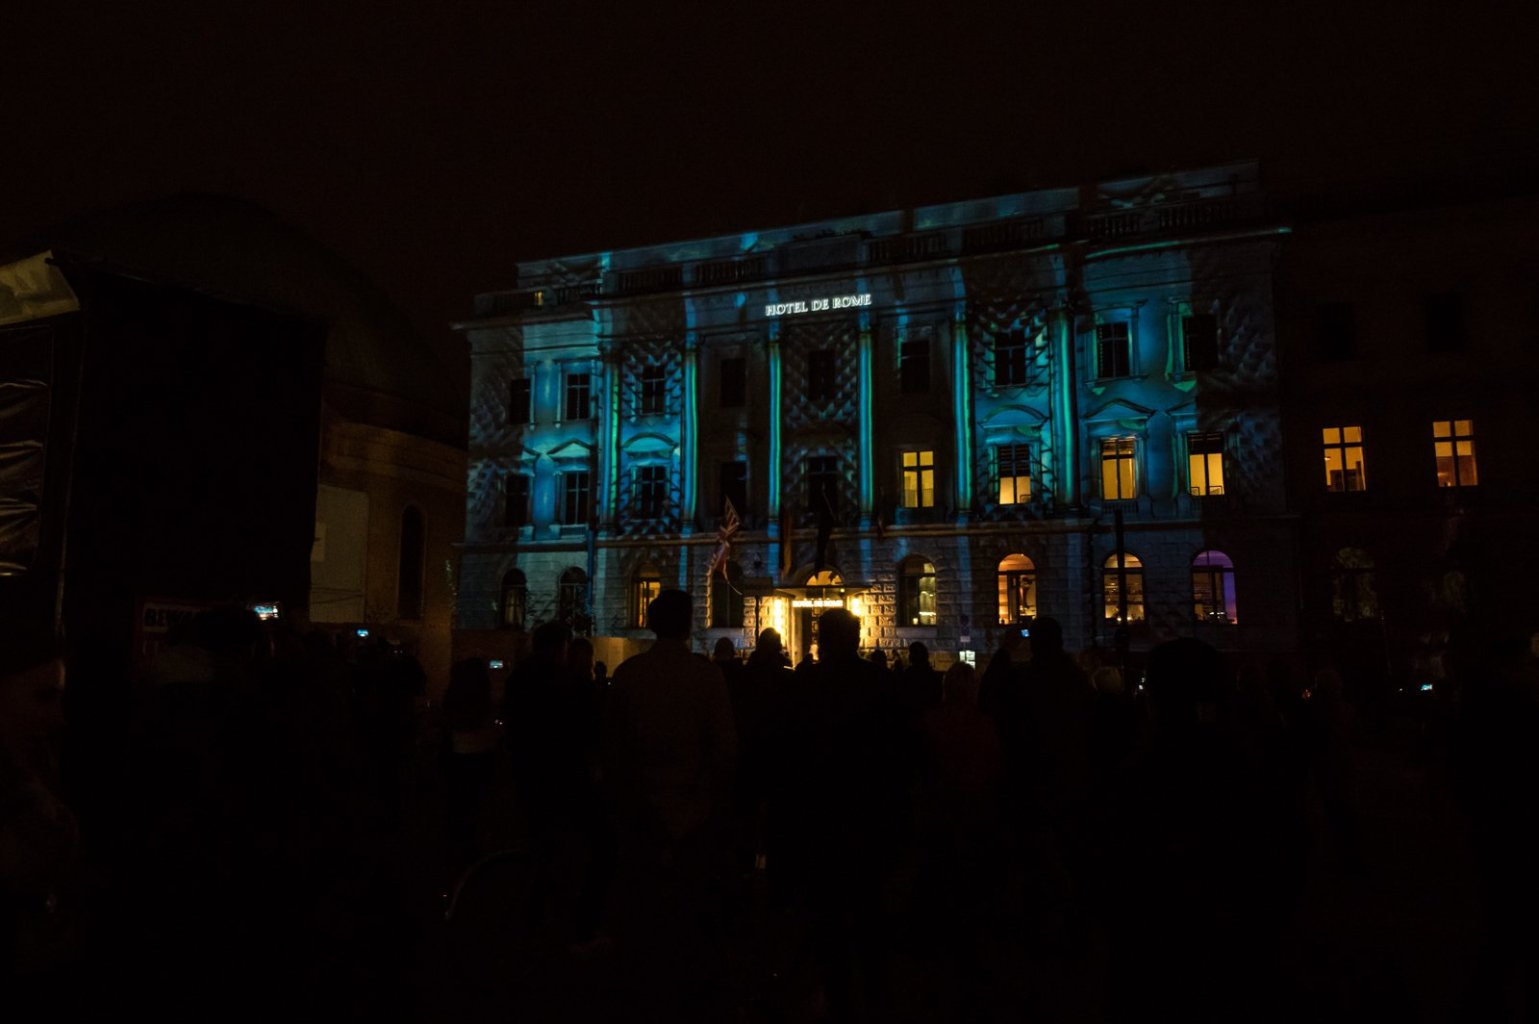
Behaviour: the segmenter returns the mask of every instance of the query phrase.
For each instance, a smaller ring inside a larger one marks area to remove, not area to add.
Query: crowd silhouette
[[[684,591],[662,591],[647,609],[654,645],[607,673],[589,641],[557,622],[530,631],[500,690],[484,659],[458,661],[436,707],[414,660],[377,639],[334,639],[296,617],[265,623],[242,608],[218,609],[193,618],[139,681],[117,734],[83,752],[66,742],[65,649],[46,629],[8,629],[0,654],[0,936],[7,1006],[38,999],[57,1015],[145,1004],[169,1019],[262,1017],[295,1010],[355,1020],[435,1016],[422,979],[423,924],[412,903],[424,865],[408,857],[427,791],[442,836],[430,886],[464,907],[480,901],[546,951],[546,987],[604,980],[603,998],[564,1002],[560,1016],[642,1020],[992,1020],[1022,981],[1007,949],[1091,966],[1095,1003],[1063,1010],[1059,1019],[1293,1020],[1326,1013],[1291,970],[1315,829],[1333,867],[1349,879],[1372,873],[1354,800],[1358,722],[1351,682],[1324,658],[1228,660],[1195,638],[1160,642],[1137,665],[1065,651],[1060,624],[1045,616],[1006,636],[981,673],[962,661],[937,672],[923,643],[911,644],[901,668],[860,647],[860,622],[841,608],[820,615],[818,656],[793,668],[776,631],[765,629],[746,658],[726,639],[707,658],[690,647],[694,608]],[[1533,911],[1539,910],[1534,786],[1539,776],[1539,670],[1526,636],[1473,633],[1454,642],[1448,678],[1460,686],[1456,710],[1424,724],[1461,801],[1485,917],[1464,1006],[1475,1020],[1538,1012],[1530,975]],[[447,974],[511,969],[493,957],[439,965]],[[516,868],[517,886],[483,885],[498,863]]]

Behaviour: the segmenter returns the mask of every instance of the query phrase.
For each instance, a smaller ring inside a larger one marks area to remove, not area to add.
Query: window
[[[566,376],[565,407],[565,420],[580,420],[590,418],[591,375],[587,373],[571,373]]]
[[[1124,377],[1130,375],[1130,339],[1129,324],[1125,322],[1099,323],[1096,328],[1097,371],[1100,378]]]
[[[904,451],[902,455],[903,503],[904,508],[933,508],[935,503],[934,451]]]
[[[416,507],[409,506],[404,509],[402,516],[399,543],[398,578],[398,602],[397,614],[400,619],[417,620],[422,618],[424,591],[425,528],[422,514]]]
[[[1102,500],[1129,500],[1136,497],[1137,478],[1135,456],[1135,438],[1127,436],[1101,438],[1100,447],[1102,478]]]
[[[1228,556],[1219,551],[1202,551],[1194,558],[1192,569],[1193,610],[1198,622],[1237,623],[1237,617],[1233,565]]]
[[[1362,491],[1366,489],[1362,428],[1358,426],[1323,427],[1322,436],[1327,490],[1335,492]]]
[[[1027,503],[1031,497],[1031,481],[1029,459],[1029,447],[1023,443],[996,446],[996,468],[999,485],[999,504],[1004,505]]]
[[[746,359],[733,357],[724,359],[720,363],[720,405],[724,408],[738,408],[745,405],[746,389]]]
[[[837,514],[839,507],[839,473],[837,457],[831,456],[811,456],[806,459],[806,499],[808,509],[816,512],[821,510],[825,503],[828,511],[833,514]]]
[[[1217,369],[1219,361],[1219,337],[1217,319],[1213,314],[1195,314],[1182,318],[1182,332],[1185,366],[1186,370],[1199,372]]]
[[[1473,420],[1433,421],[1434,448],[1438,487],[1468,487],[1477,485],[1477,477]]]
[[[641,519],[661,519],[667,504],[668,492],[668,476],[667,467],[662,465],[645,465],[637,468],[634,472],[634,487],[633,496],[634,514]]]
[[[524,628],[527,610],[527,581],[524,572],[516,568],[507,572],[502,579],[501,594],[501,619],[504,626],[515,628]]]
[[[1343,361],[1353,358],[1355,343],[1355,319],[1353,307],[1348,303],[1326,303],[1318,307],[1316,315],[1316,354],[1323,361]]]
[[[636,571],[633,582],[632,597],[633,627],[644,629],[647,625],[647,612],[650,602],[659,596],[661,589],[661,574],[652,563],[643,563]]]
[[[557,595],[557,620],[570,624],[574,624],[586,616],[588,576],[581,568],[569,567],[563,571],[559,579]]]
[[[738,562],[730,561],[726,564],[726,579],[718,575],[711,580],[710,628],[743,628],[745,619],[745,600],[741,589],[742,571]]]
[[[531,393],[532,382],[528,377],[513,379],[509,386],[509,400],[508,423],[512,425],[521,425],[529,423],[531,418]]]
[[[515,473],[505,477],[504,514],[504,526],[516,528],[527,525],[529,521],[530,478],[527,474]]]
[[[1000,561],[998,568],[998,611],[1000,625],[1007,625],[1030,622],[1037,613],[1035,567],[1031,559],[1023,554],[1010,554]]]
[[[1428,297],[1426,304],[1426,320],[1428,347],[1430,352],[1450,352],[1465,349],[1464,306],[1462,295],[1456,293],[1443,293]]]
[[[936,622],[936,572],[935,565],[916,555],[905,560],[900,567],[898,626],[934,626]]]
[[[568,472],[561,475],[561,524],[566,525],[579,525],[589,523],[590,473],[585,472]]]
[[[747,480],[748,466],[746,462],[738,460],[719,464],[720,500],[717,504],[718,514],[725,515],[726,504],[728,500],[741,518],[747,510]]]
[[[930,344],[928,339],[902,341],[899,352],[900,388],[901,394],[927,394],[930,389]]]
[[[1139,622],[1145,619],[1143,567],[1141,561],[1136,555],[1124,553],[1124,564],[1120,576],[1126,579],[1126,619],[1122,613],[1122,599],[1123,591],[1119,581],[1118,555],[1114,553],[1104,561],[1102,583],[1104,619],[1118,622]]]
[[[834,396],[834,386],[835,374],[833,349],[817,349],[808,354],[808,398],[813,401],[822,402],[831,400]]]
[[[1192,433],[1187,435],[1188,455],[1188,478],[1189,492],[1194,496],[1215,496],[1224,494],[1224,455],[1225,439],[1223,433]]]
[[[994,385],[999,386],[1019,386],[1027,383],[1028,350],[1025,332],[1021,330],[1013,330],[996,335],[994,339]]]
[[[1366,550],[1355,548],[1343,548],[1337,552],[1332,564],[1332,611],[1335,618],[1343,622],[1378,619],[1379,615],[1374,577],[1374,562]]]
[[[656,366],[648,366],[641,371],[638,410],[641,415],[660,414],[666,412],[666,372],[664,368]]]

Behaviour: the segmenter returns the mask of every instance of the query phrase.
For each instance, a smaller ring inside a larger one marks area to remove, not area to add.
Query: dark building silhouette
[[[9,246],[0,268],[0,374],[8,413],[0,418],[4,489],[0,489],[0,598],[6,615],[53,618],[56,604],[75,646],[121,662],[145,660],[175,620],[215,601],[275,599],[323,624],[369,626],[416,651],[439,688],[447,677],[452,588],[451,542],[460,537],[463,506],[462,400],[456,375],[367,282],[311,240],[261,208],[217,196],[185,196],[90,216]]]

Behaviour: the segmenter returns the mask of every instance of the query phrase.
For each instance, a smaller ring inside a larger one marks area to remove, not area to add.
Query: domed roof
[[[19,257],[48,248],[63,264],[92,264],[162,283],[187,287],[229,300],[253,303],[304,316],[326,324],[326,396],[328,404],[346,417],[463,447],[466,421],[464,372],[451,359],[435,350],[372,282],[314,239],[259,205],[223,195],[186,194],[93,214],[51,229],[11,252]]]

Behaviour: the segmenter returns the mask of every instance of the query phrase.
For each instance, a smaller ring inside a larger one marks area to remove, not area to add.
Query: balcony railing
[[[910,262],[947,256],[949,250],[948,241],[944,232],[931,232],[923,234],[911,234],[874,240],[869,243],[867,249],[868,261],[876,264]]]
[[[694,269],[694,281],[697,286],[718,286],[762,279],[765,275],[766,264],[762,255],[742,259],[724,260],[698,264]]]
[[[683,287],[683,267],[678,265],[664,266],[619,272],[617,289],[620,294],[631,295],[653,292],[676,290]]]
[[[1083,219],[1088,237],[1098,241],[1116,240],[1148,235],[1166,235],[1207,231],[1251,223],[1265,216],[1266,206],[1259,196],[1236,196],[1232,197],[1121,210],[1089,213]]]
[[[1044,218],[1037,217],[1004,221],[965,228],[963,234],[963,250],[968,253],[977,253],[1001,251],[1024,247],[1040,243],[1046,238],[1047,232]]]

